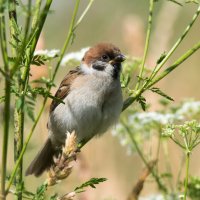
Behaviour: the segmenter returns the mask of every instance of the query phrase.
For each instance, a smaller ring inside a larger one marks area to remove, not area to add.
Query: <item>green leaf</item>
[[[55,86],[55,84],[51,81],[53,80],[43,77],[39,78],[41,79],[37,79],[32,81],[33,83],[37,83],[46,84],[47,87],[51,86]]]
[[[161,176],[161,178],[172,178],[174,176],[170,173],[166,172],[167,173],[162,173]]]
[[[128,85],[130,81],[130,74],[122,74],[120,78],[121,83],[121,87],[124,88],[126,88]]]
[[[170,1],[180,6],[183,6],[181,3],[175,0],[167,0]]]
[[[199,4],[199,0],[186,0],[185,3],[192,3]]]
[[[44,196],[45,198],[45,193],[47,189],[48,186],[47,183],[45,183],[43,184],[37,188],[36,194],[35,195],[33,199],[36,200],[44,200],[45,199]]]
[[[58,194],[55,194],[51,196],[50,199],[51,200],[57,200],[58,196]]]
[[[146,105],[147,107],[146,103],[146,99],[142,96],[139,96],[137,100],[137,101],[141,106],[144,112],[146,109]]]
[[[20,98],[18,98],[16,102],[16,107],[18,111],[21,107],[22,105],[22,99]]]
[[[171,101],[174,101],[174,99],[163,92],[158,88],[154,87],[149,89],[150,90],[153,92],[158,94],[167,99]]]
[[[34,109],[35,108],[29,105],[25,105],[25,107],[24,107],[26,111],[26,112],[32,121],[35,121]]]
[[[90,180],[84,183],[80,186],[75,188],[75,190],[74,191],[78,193],[83,192],[86,187],[89,187],[96,188],[95,185],[105,181],[108,179],[104,178],[91,178]]]
[[[166,52],[164,52],[164,54],[163,52],[158,60],[157,59],[157,64],[160,64],[165,57],[166,57]]]
[[[1,96],[0,99],[0,103],[3,103],[5,100],[5,96]]]

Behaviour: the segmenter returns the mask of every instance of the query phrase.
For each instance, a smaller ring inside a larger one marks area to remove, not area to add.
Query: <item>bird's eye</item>
[[[105,55],[102,56],[102,59],[106,61],[109,60],[109,56],[105,54]]]

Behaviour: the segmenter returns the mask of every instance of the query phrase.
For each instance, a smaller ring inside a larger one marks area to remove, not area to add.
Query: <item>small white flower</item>
[[[62,197],[58,197],[57,200],[73,200],[76,195],[76,192],[71,192]]]
[[[50,58],[53,58],[59,55],[60,51],[61,50],[55,49],[49,50],[45,49],[47,50],[37,50],[34,52],[34,56],[37,55],[42,55],[46,56]]]
[[[81,49],[82,50],[76,52],[72,52],[68,54],[65,55],[61,62],[61,66],[66,66],[66,65],[70,60],[74,60],[81,61],[81,60],[86,52],[87,50],[88,52],[89,47],[88,47]]]
[[[120,140],[120,144],[123,146],[127,145],[127,143],[128,143],[126,138],[124,137],[123,136]]]
[[[168,123],[172,123],[174,120],[178,120],[182,119],[182,116],[175,114],[164,114],[157,112],[146,112],[144,113],[137,113],[129,117],[129,122],[137,123],[137,122],[143,125],[147,125],[152,123],[156,123],[160,124],[165,125]]]
[[[164,200],[164,197],[162,195],[156,194],[155,195],[151,195],[146,197],[140,197],[139,200]]]
[[[111,132],[112,135],[115,136],[122,130],[123,130],[123,126],[122,125],[118,123],[119,124],[115,125],[115,128],[114,126]]]

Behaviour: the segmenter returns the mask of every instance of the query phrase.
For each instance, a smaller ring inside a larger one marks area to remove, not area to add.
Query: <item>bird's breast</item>
[[[85,76],[79,80],[77,79],[72,85],[70,92],[64,100],[64,104],[59,104],[53,112],[50,117],[50,123],[53,130],[52,132],[56,134],[61,138],[68,131],[72,132],[74,129],[77,134],[79,141],[89,138],[97,134],[100,134],[106,131],[110,125],[112,125],[117,119],[121,111],[122,105],[122,100],[120,84],[107,80],[98,80],[94,78]]]

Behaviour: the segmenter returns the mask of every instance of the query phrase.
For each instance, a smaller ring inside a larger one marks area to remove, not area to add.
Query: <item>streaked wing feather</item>
[[[74,79],[78,76],[82,74],[82,72],[80,68],[81,67],[77,67],[74,69],[69,71],[69,73],[65,76],[60,85],[59,88],[56,93],[55,96],[56,97],[62,100],[67,96],[70,90],[71,84]],[[53,100],[50,106],[50,114],[60,103],[60,102],[54,99]]]

